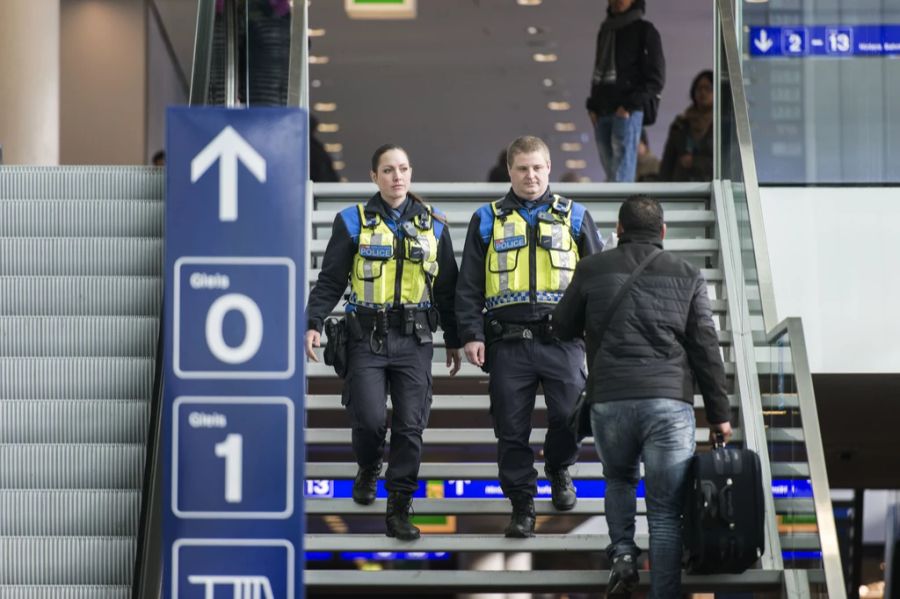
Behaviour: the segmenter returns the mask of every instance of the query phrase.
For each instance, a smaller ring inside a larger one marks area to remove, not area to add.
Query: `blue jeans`
[[[605,115],[598,115],[595,130],[595,137],[601,163],[609,182],[634,182],[636,177],[637,155],[643,120],[643,111],[634,111],[626,118],[617,116],[613,114]]]
[[[607,551],[610,558],[627,553],[637,556],[640,551],[635,544],[636,488],[640,478],[639,464],[644,461],[647,514],[650,536],[651,598],[681,598],[682,513],[688,467],[695,450],[695,423],[693,406],[685,402],[671,399],[641,399],[599,403],[592,406],[592,426],[597,450],[603,465],[607,485],[605,498],[606,516],[611,541]]]

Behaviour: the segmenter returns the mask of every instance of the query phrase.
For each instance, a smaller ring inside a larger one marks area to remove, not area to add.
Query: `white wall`
[[[802,316],[811,370],[815,373],[900,373],[900,206],[900,188],[852,188],[762,188],[761,196],[779,320],[789,316]]]
[[[60,84],[60,164],[141,164],[145,162],[146,74],[146,6],[141,0],[62,0],[60,22],[61,79]]]
[[[60,9],[58,0],[31,0],[0,3],[0,144],[3,148],[3,161],[7,164],[55,165],[59,162],[60,76]]]

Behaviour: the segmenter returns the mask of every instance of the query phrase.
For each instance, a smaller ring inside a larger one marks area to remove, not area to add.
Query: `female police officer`
[[[371,178],[379,190],[367,203],[350,206],[336,216],[318,280],[310,294],[307,312],[306,354],[317,362],[313,348],[319,346],[323,322],[350,283],[346,320],[348,367],[342,396],[351,418],[353,448],[359,467],[353,488],[353,500],[360,504],[370,504],[375,500],[376,482],[381,470],[386,431],[386,393],[389,388],[393,406],[389,464],[385,477],[388,496],[386,522],[388,536],[410,541],[419,537],[419,530],[409,522],[409,511],[421,461],[422,433],[429,416],[431,399],[433,346],[431,336],[439,321],[443,324],[450,375],[459,371],[460,355],[453,304],[458,270],[445,217],[409,191],[412,170],[406,151],[395,145],[382,145],[373,154]]]

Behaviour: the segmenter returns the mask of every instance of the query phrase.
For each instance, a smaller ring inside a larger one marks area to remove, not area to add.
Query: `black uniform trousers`
[[[431,343],[420,344],[415,336],[401,335],[398,329],[392,327],[388,331],[381,350],[377,354],[371,349],[368,333],[360,340],[350,339],[348,347],[348,373],[344,381],[343,400],[350,417],[352,432],[352,445],[358,464],[365,467],[377,463],[382,459],[386,436],[387,392],[390,391],[392,403],[390,450],[385,486],[389,492],[413,493],[418,488],[418,474],[422,450],[422,434],[429,417],[432,398],[432,380],[431,365],[434,347]]]
[[[518,493],[536,494],[537,473],[534,467],[534,453],[529,443],[532,427],[532,416],[538,384],[542,386],[547,406],[548,429],[544,444],[544,456],[547,465],[554,470],[574,464],[577,459],[580,445],[577,438],[569,431],[566,422],[586,381],[584,344],[581,340],[563,342],[556,340],[523,339],[497,341],[488,346],[489,390],[495,435],[498,441],[498,460],[500,483],[505,494]]]

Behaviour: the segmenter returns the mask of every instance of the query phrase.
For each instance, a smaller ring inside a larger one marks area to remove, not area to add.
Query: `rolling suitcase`
[[[759,456],[751,450],[726,447],[718,442],[712,451],[695,455],[690,466],[684,516],[684,541],[686,552],[685,569],[690,573],[702,574],[725,573],[741,573],[753,565],[764,552],[764,503],[761,470]]]

